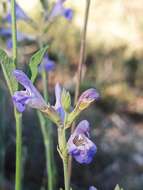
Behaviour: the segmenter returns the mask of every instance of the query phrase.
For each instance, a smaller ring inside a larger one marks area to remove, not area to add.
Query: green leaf
[[[29,65],[31,72],[31,78],[32,82],[34,82],[37,76],[38,72],[38,66],[41,62],[43,58],[43,57],[46,52],[48,48],[48,46],[46,46],[42,48],[38,51],[31,57]]]
[[[13,70],[17,69],[16,68],[16,67],[13,61],[7,54],[4,50],[0,49],[0,61],[3,73],[7,84],[10,91],[11,96],[15,90],[16,91],[18,88],[18,84],[14,77],[12,75]]]
[[[117,184],[114,190],[123,190],[123,188],[120,188],[118,184]]]

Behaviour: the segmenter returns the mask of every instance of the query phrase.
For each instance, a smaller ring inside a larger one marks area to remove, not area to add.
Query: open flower
[[[64,0],[57,0],[57,1],[54,6],[48,18],[51,22],[53,19],[54,18],[61,15],[62,16],[64,16],[67,20],[71,20],[73,17],[73,10],[69,8],[65,8],[63,4],[64,2]]]
[[[55,62],[49,58],[48,54],[47,53],[44,57],[42,62],[39,66],[39,72],[43,72],[41,71],[44,70],[48,72],[54,70],[55,68]]]
[[[39,93],[30,80],[26,75],[25,73],[19,70],[14,70],[13,74],[16,79],[25,89],[25,90],[15,92],[13,96],[12,97],[14,104],[19,112],[23,112],[25,109],[26,105],[27,105],[32,108],[41,109],[39,110],[46,108],[47,106],[47,105],[40,93]]]
[[[30,19],[20,6],[19,7],[18,3],[15,4],[16,14],[16,19],[19,20],[25,20],[26,21]],[[11,13],[9,12],[4,19],[5,20],[9,23],[11,23],[12,22]],[[9,0],[8,0],[9,2],[11,1]]]
[[[82,163],[89,164],[92,160],[97,150],[96,146],[89,138],[89,122],[86,120],[84,120],[80,122],[74,132],[70,137],[67,144],[68,149],[68,153],[75,158],[76,161],[82,164]]]

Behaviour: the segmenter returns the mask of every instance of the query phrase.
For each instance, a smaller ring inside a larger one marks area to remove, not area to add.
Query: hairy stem
[[[77,75],[76,85],[75,90],[75,95],[74,104],[75,106],[79,95],[80,86],[81,82],[82,71],[82,67],[85,61],[85,56],[86,40],[87,26],[88,22],[89,12],[90,4],[91,0],[86,0],[86,4],[85,8],[84,19],[83,27],[81,37],[81,42],[80,53],[78,66]],[[71,177],[72,163],[72,158],[70,155],[68,163],[68,167],[69,181]],[[75,123],[74,122],[71,129],[71,133],[73,133],[75,127]]]

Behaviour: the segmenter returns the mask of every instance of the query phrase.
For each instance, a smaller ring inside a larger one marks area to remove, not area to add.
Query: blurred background
[[[82,77],[81,92],[90,87],[96,87],[101,95],[101,99],[85,111],[78,120],[86,119],[90,121],[91,125],[91,138],[96,143],[98,150],[93,162],[89,165],[81,165],[73,161],[72,185],[74,190],[79,189],[86,190],[90,185],[94,185],[100,190],[112,190],[118,182],[125,190],[143,190],[143,88],[143,0],[117,0],[104,1],[96,0],[91,0],[91,4],[87,34],[86,60],[83,69]],[[50,58],[54,60],[56,65],[54,70],[48,73],[48,84],[52,104],[54,101],[54,85],[58,81],[74,95],[75,84],[77,67],[79,58],[81,30],[83,23],[85,1],[69,0],[65,1],[65,7],[69,7],[73,9],[73,19],[68,21],[61,17],[57,19],[43,35],[40,35],[40,30],[44,25],[43,16],[43,8],[40,0],[28,1],[30,0],[17,0],[17,2],[38,27],[36,30],[32,25],[22,20],[18,20],[18,31],[28,36],[30,40],[25,39],[18,42],[18,63],[20,68],[26,71],[30,56],[39,48],[38,40],[45,43],[50,43],[50,47],[48,53]],[[35,110],[27,109],[23,115],[23,184],[25,190],[43,190],[46,183],[46,177],[44,149],[43,141],[40,128]],[[0,67],[0,190],[11,190],[14,186],[15,158],[15,125],[13,113],[13,105]],[[0,0],[0,31],[10,26],[3,19],[7,14],[9,7],[6,0]],[[61,187],[63,183],[62,163],[56,150],[56,129],[55,132],[55,153],[57,168],[57,187]],[[4,48],[10,56],[11,50],[7,43],[8,37],[4,35],[0,32],[0,48]],[[35,84],[39,90],[43,90],[39,76]]]

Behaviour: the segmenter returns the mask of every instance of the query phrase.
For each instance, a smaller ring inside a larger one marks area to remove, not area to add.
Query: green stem
[[[21,116],[23,116],[19,113],[18,113],[16,109],[14,109],[14,113],[16,122],[16,167],[15,182],[15,190],[21,190],[21,181],[22,175],[21,171],[22,167],[22,135],[21,120]]]
[[[63,158],[63,162],[64,174],[64,180],[65,186],[65,190],[69,190],[70,189],[69,184],[68,170],[68,158],[64,159]]]
[[[44,142],[46,157],[46,164],[48,179],[48,187],[47,185],[48,190],[53,190],[53,179],[52,166],[51,151],[51,144],[50,142],[51,138],[50,127],[52,126],[46,126],[47,121],[46,120],[42,114],[40,114],[42,113],[38,111],[38,115],[42,131],[43,138]]]
[[[16,111],[16,108],[14,108],[14,114],[16,122],[16,165],[15,182],[15,190],[21,190],[21,182],[22,174],[21,176],[22,164],[22,136],[21,119],[22,115]],[[16,15],[15,4],[15,0],[11,0],[11,9],[12,25],[12,42],[13,46],[12,50],[13,56],[13,61],[16,66],[17,62],[17,36],[16,19]]]
[[[66,130],[64,125],[63,128],[58,128],[58,141],[60,150],[58,151],[60,151],[60,155],[62,159],[63,163],[64,174],[64,178],[65,190],[69,190],[70,189],[70,185],[68,171],[68,154],[67,149],[66,134]]]
[[[46,72],[44,69],[42,72],[42,76],[43,88],[44,98],[47,103],[48,101],[48,96],[47,83],[47,77]]]
[[[53,150],[51,146],[52,146],[53,141],[51,137],[51,133],[52,129],[51,127],[51,123],[48,119],[43,117],[41,113],[40,116],[38,112],[40,122],[43,136],[45,148],[46,158],[46,164],[48,179],[48,190],[53,190],[54,188],[54,164],[53,155],[52,157]],[[42,74],[43,90],[44,98],[47,103],[48,101],[48,95],[47,82],[47,78],[46,71],[43,71]]]

